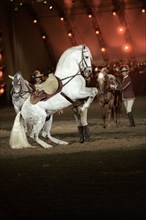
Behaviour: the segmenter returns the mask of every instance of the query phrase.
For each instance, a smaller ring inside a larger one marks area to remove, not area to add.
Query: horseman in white
[[[50,98],[44,101],[40,101],[34,105],[30,101],[30,97],[25,101],[20,112],[16,116],[13,127],[11,133],[10,140],[10,144],[11,148],[16,148],[14,149],[30,147],[32,146],[28,142],[24,129],[23,120],[31,130],[30,137],[32,138],[39,144],[46,149],[53,146],[45,142],[39,138],[39,134],[44,125],[48,127],[48,134],[46,134],[50,140],[55,143],[62,144],[68,144],[67,142],[57,139],[53,137],[50,138],[50,131],[51,127],[50,124],[50,120],[45,125],[46,118],[55,113],[71,105],[78,99],[88,98],[80,110],[83,111],[90,106],[98,91],[97,88],[90,88],[85,86],[85,78],[89,76],[92,72],[91,55],[90,51],[88,47],[84,45],[80,45],[68,49],[64,52],[60,58],[56,68],[55,75],[58,79],[60,79],[63,85],[61,91],[59,91],[54,95]]]

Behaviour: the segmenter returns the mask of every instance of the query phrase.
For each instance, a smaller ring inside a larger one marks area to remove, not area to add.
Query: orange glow
[[[116,12],[114,11],[112,12],[113,16],[116,16]]]
[[[99,34],[99,30],[96,30],[95,34],[96,32],[97,36]]]
[[[90,14],[88,14],[88,18],[92,18],[92,15]]]
[[[129,44],[125,44],[125,46],[124,44],[122,48],[124,52],[130,52],[131,50],[131,46]]]
[[[145,13],[146,12],[145,8],[142,8],[142,13]]]
[[[64,18],[62,17],[59,18],[61,19],[59,20],[64,21]]]
[[[117,28],[119,29],[117,30],[119,34],[123,34],[125,32],[125,28],[121,26]]]
[[[101,51],[104,52],[107,50],[105,48],[101,48]]]
[[[37,23],[37,20],[35,19],[34,18],[33,23]]]
[[[71,37],[72,35],[71,31],[70,33],[69,31],[68,36]]]
[[[1,69],[0,72],[0,78],[3,77],[3,73]]]
[[[51,4],[49,7],[50,11],[53,7]]]
[[[45,34],[44,36],[43,34],[42,39],[44,39],[45,41],[46,38]]]
[[[0,95],[4,93],[4,88],[1,88],[0,91]]]

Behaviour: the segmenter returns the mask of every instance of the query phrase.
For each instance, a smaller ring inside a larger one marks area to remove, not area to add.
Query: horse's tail
[[[11,148],[15,149],[19,149],[24,148],[31,147],[31,146],[28,142],[25,132],[23,124],[21,112],[19,111],[16,116],[14,122],[11,132],[10,139],[10,143],[9,141]]]

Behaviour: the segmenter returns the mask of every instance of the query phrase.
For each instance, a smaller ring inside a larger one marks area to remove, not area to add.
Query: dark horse
[[[105,129],[108,125],[109,127],[111,123],[112,114],[113,115],[116,125],[118,125],[118,120],[121,113],[122,102],[122,98],[121,91],[117,89],[120,85],[120,82],[114,75],[108,74],[107,68],[105,67],[104,66],[97,74],[97,87],[99,90],[99,94],[98,92],[97,97],[98,103],[101,109],[103,118],[103,126]]]

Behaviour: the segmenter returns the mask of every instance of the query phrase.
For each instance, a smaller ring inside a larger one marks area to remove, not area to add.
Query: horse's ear
[[[83,46],[83,49],[87,48],[86,47],[85,43]]]
[[[22,72],[21,71],[17,71],[16,74],[18,74],[22,75]]]
[[[8,75],[9,78],[13,80],[14,80],[14,76]]]

